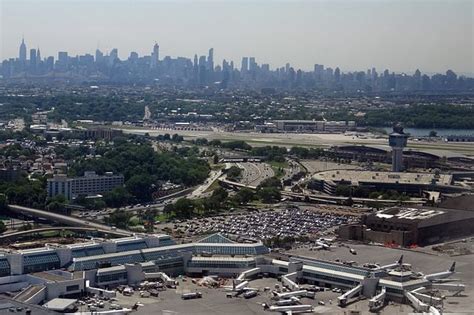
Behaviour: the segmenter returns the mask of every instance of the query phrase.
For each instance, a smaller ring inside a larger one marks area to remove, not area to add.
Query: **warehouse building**
[[[348,130],[356,127],[355,121],[326,121],[304,120],[275,120],[273,122],[278,132],[320,132],[337,133],[344,132]]]
[[[474,235],[474,211],[424,207],[392,207],[368,215],[363,219],[363,223],[343,226],[339,227],[339,236],[344,239],[348,239],[404,246],[409,246],[418,245],[423,246],[446,241],[457,238]]]

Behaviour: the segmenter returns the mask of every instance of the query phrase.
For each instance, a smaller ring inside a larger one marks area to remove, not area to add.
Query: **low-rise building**
[[[439,208],[421,207],[392,207],[368,215],[362,220],[362,224],[352,224],[339,227],[339,236],[345,239],[349,239],[386,244],[393,244],[403,246],[420,245],[424,246],[474,234],[474,212],[467,210],[459,210]]]
[[[434,173],[412,173],[365,171],[354,170],[330,170],[317,173],[313,176],[314,187],[319,190],[329,194],[334,194],[338,185],[359,186],[367,187],[372,190],[379,191],[395,190],[401,193],[414,194],[421,195],[422,191],[427,190],[446,192],[462,191],[463,187],[453,186],[453,175]]]

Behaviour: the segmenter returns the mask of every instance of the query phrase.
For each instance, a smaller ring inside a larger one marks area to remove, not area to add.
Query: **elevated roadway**
[[[16,232],[0,235],[0,242],[7,240],[14,239],[21,236],[38,233],[44,232],[57,231],[61,231],[65,230],[69,231],[92,232],[100,232],[106,234],[114,235],[120,237],[125,235],[119,232],[99,229],[87,227],[70,227],[65,226],[61,227],[51,227],[34,229],[23,231]]]
[[[37,209],[22,206],[14,205],[8,205],[10,211],[32,217],[41,218],[55,222],[64,224],[68,226],[79,227],[86,227],[102,231],[119,235],[128,236],[133,235],[132,232],[120,229],[117,229],[113,227],[98,223],[85,220],[85,219],[68,216],[60,214]]]
[[[307,200],[322,203],[336,204],[340,204],[347,200],[347,197],[324,195],[316,195],[305,193],[298,193],[286,191],[281,191],[281,195],[284,197],[290,198],[294,200],[304,201]],[[352,197],[352,200],[357,203],[367,204],[375,201],[386,204],[397,205],[401,203],[404,204],[413,204],[417,205],[425,203],[423,199],[415,200],[410,200],[406,201],[378,199],[362,198]],[[220,179],[220,182],[224,185],[230,188],[235,188],[240,189],[245,187],[256,191],[256,186],[246,185],[242,183],[235,182],[225,179]]]

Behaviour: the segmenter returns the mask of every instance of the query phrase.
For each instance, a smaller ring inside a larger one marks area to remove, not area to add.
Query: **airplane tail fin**
[[[397,261],[398,265],[402,265],[403,263],[403,255],[401,255],[400,259]]]
[[[232,288],[234,292],[236,288],[236,286],[235,281],[233,278],[232,283]]]
[[[449,270],[450,272],[454,272],[455,270],[455,268],[456,262],[453,262],[453,263]]]

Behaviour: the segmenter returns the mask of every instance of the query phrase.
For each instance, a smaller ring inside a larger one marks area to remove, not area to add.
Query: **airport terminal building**
[[[260,242],[248,243],[237,243],[219,234],[214,234],[193,243],[177,244],[167,235],[146,235],[68,245],[49,245],[43,248],[17,251],[6,251],[0,255],[0,293],[9,293],[17,301],[33,304],[40,304],[58,297],[72,297],[88,293],[114,297],[115,291],[110,290],[120,285],[136,286],[145,281],[160,281],[167,285],[175,286],[174,276],[186,274],[194,276],[213,275],[235,278],[238,283],[259,276],[269,276],[281,278],[283,284],[290,290],[299,290],[302,282],[329,288],[342,288],[348,290],[340,299],[340,305],[346,304],[347,299],[356,294],[374,298],[378,304],[384,298],[400,301],[408,298],[407,292],[432,285],[430,280],[408,271],[401,273],[392,270],[396,267],[402,267],[401,263],[391,266],[379,266],[363,267],[299,256],[283,257],[268,256],[270,250]]]
[[[394,190],[411,194],[421,195],[424,190],[446,192],[453,192],[462,191],[464,188],[453,185],[453,176],[448,174],[426,173],[412,173],[394,172],[366,171],[362,172],[357,170],[330,170],[314,174],[312,180],[317,190],[333,195],[336,191],[337,185],[345,185],[366,187],[375,191],[381,191]]]

